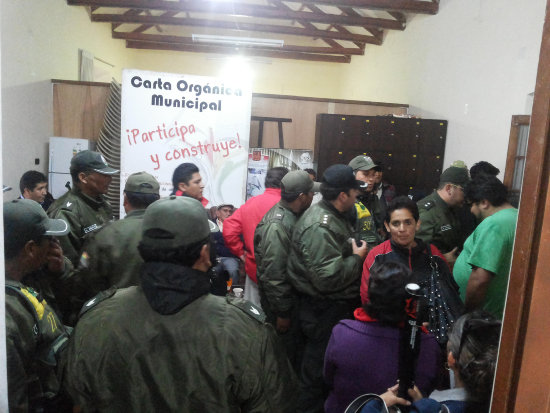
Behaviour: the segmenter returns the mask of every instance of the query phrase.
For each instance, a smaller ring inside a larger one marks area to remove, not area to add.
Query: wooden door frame
[[[517,394],[520,368],[522,363],[524,345],[530,308],[533,284],[541,237],[539,230],[542,226],[550,172],[549,137],[550,125],[550,0],[547,0],[545,19],[544,23],[529,136],[518,220],[506,307],[491,409],[492,413],[513,412]]]

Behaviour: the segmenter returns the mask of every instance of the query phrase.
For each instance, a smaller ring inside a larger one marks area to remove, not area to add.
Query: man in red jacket
[[[256,264],[254,254],[254,245],[253,240],[256,227],[263,217],[281,198],[281,179],[288,173],[288,169],[283,167],[276,167],[267,171],[265,182],[265,192],[255,197],[251,198],[228,218],[224,221],[223,230],[223,235],[226,245],[230,251],[244,261],[245,265],[246,278],[244,292],[244,298],[248,300],[257,306],[260,306],[260,300],[256,275]]]

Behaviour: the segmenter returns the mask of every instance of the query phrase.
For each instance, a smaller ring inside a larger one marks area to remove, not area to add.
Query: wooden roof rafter
[[[256,56],[332,62],[350,62],[353,55],[364,55],[366,44],[382,45],[385,30],[405,30],[408,13],[434,14],[438,12],[439,0],[238,0],[226,3],[209,0],[67,0],[68,5],[88,7],[92,22],[111,22],[113,38],[125,40],[128,48],[184,51],[193,52],[252,55]],[[223,44],[217,45],[192,42],[191,32],[237,37],[275,38],[285,41],[282,47],[256,46]]]

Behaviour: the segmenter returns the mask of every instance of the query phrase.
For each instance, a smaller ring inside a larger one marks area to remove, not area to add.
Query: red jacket
[[[281,190],[278,188],[266,188],[264,193],[250,199],[238,209],[228,218],[223,222],[223,236],[227,247],[233,254],[240,258],[246,250],[245,261],[245,273],[257,284],[256,271],[256,264],[254,254],[254,245],[253,240],[256,227],[264,216],[281,198]]]
[[[416,282],[428,277],[431,272],[429,257],[427,253],[427,247],[425,243],[416,237],[417,246],[410,249],[404,248],[388,240],[370,250],[363,264],[363,270],[360,289],[361,300],[363,304],[368,301],[368,284],[371,268],[376,264],[380,264],[388,261],[401,263],[409,267],[415,278]],[[440,251],[432,244],[430,244],[431,249],[431,253],[435,260],[439,262],[439,267],[448,269],[448,265]]]

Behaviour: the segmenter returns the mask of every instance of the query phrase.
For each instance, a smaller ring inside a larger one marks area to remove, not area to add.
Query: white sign
[[[193,163],[199,168],[205,187],[203,194],[211,206],[227,203],[239,206],[244,202],[246,183],[252,93],[250,83],[234,83],[211,77],[151,72],[127,69],[122,73],[121,161],[121,205],[123,198],[122,193],[126,179],[132,173],[146,171],[157,178],[161,186],[161,197],[169,195],[172,191],[172,175],[175,168],[183,162]]]

